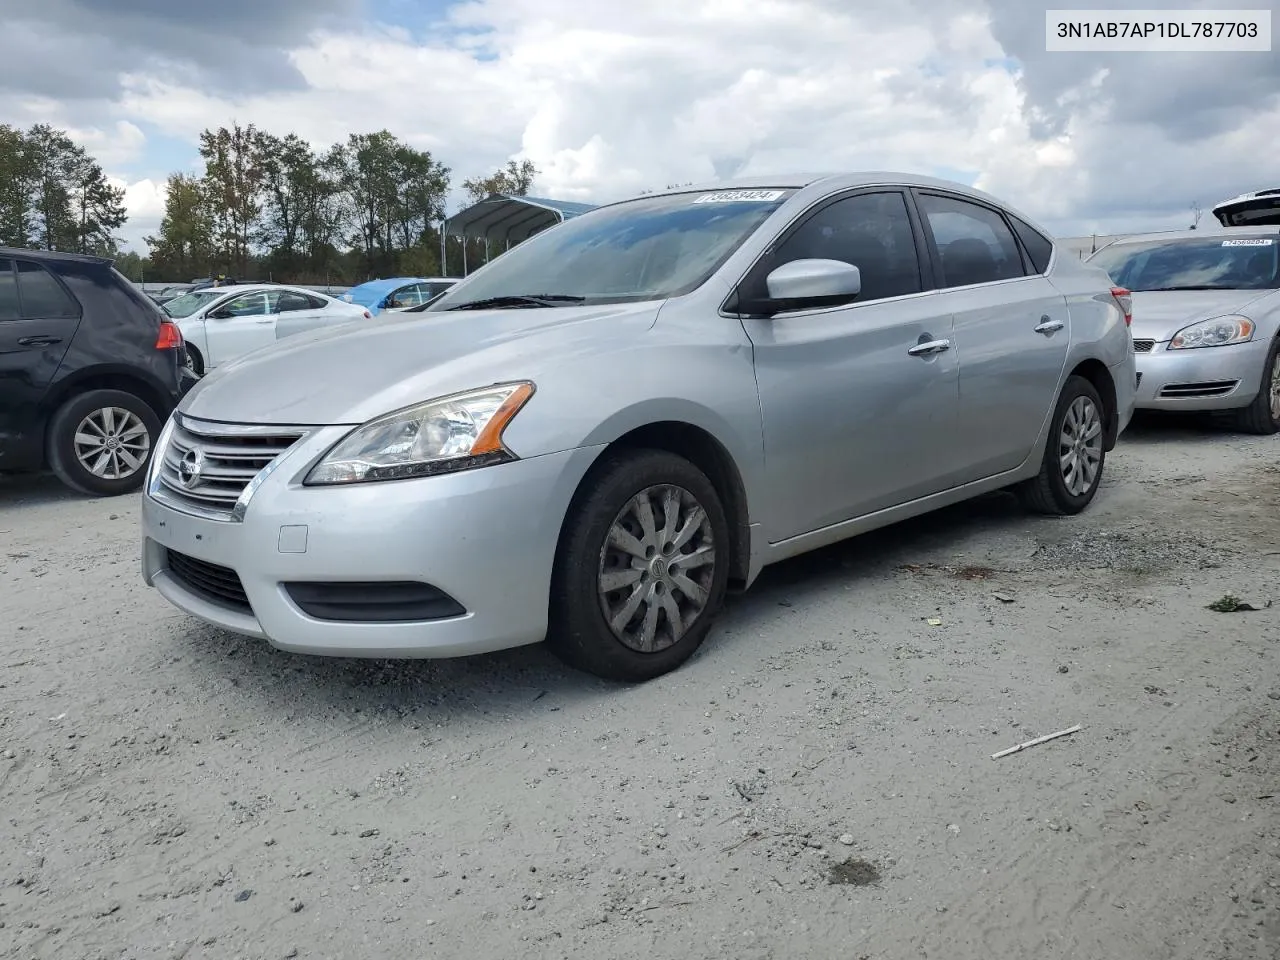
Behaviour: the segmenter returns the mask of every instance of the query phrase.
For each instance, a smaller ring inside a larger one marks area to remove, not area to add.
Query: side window
[[[6,259],[0,259],[0,321],[19,319],[20,313],[16,280],[12,262]]]
[[[453,283],[433,283],[429,285],[429,296],[433,298],[443,293],[452,287]]]
[[[271,312],[279,313],[299,311],[313,309],[310,298],[292,291],[277,291],[267,295],[271,303]]]
[[[233,298],[217,310],[227,312],[233,317],[240,317],[262,315],[267,312],[266,297],[261,293],[250,293]]]
[[[18,288],[21,300],[22,316],[29,318],[78,318],[81,313],[79,305],[44,267],[34,262],[17,260]]]
[[[307,294],[305,298],[307,303],[307,309],[316,310],[325,309],[329,305],[327,301],[315,296]]]
[[[880,299],[918,292],[922,289],[920,267],[905,198],[897,191],[852,196],[827,205],[801,224],[782,244],[771,259],[771,269],[799,259],[833,259],[856,265],[861,273],[862,290],[857,302]]]
[[[1027,251],[1036,272],[1043,273],[1047,270],[1052,255],[1053,245],[1052,241],[1018,218],[1009,214],[1009,220],[1023,245]]]
[[[422,284],[414,284],[397,289],[389,300],[388,304],[403,307],[415,306],[423,302]]]
[[[958,199],[922,193],[919,198],[920,209],[931,229],[943,271],[943,287],[955,287],[1020,277],[1025,275],[1019,251],[1013,235],[1000,214],[986,207]]]

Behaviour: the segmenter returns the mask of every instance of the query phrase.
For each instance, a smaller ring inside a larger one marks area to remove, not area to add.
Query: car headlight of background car
[[[1197,322],[1181,329],[1170,341],[1168,349],[1186,349],[1226,345],[1248,341],[1252,338],[1255,326],[1251,320],[1242,316],[1230,315]]]
[[[423,477],[510,461],[517,458],[502,444],[502,431],[535,392],[531,382],[501,384],[432,400],[387,414],[361,425],[332,447],[305,478],[305,485],[326,485]]]

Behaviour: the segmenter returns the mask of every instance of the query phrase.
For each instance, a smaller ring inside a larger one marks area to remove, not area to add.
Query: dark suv
[[[48,465],[67,486],[92,495],[114,495],[136,490],[142,484],[160,429],[184,391],[184,352],[179,329],[105,258],[0,248],[0,472],[35,471]]]

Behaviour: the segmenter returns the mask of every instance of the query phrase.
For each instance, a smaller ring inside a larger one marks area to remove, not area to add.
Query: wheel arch
[[[730,529],[730,583],[745,584],[749,578],[751,551],[750,515],[746,487],[739,467],[726,445],[704,427],[682,420],[659,420],[632,427],[601,447],[593,465],[580,482],[561,526],[561,537],[576,504],[593,479],[596,466],[610,454],[628,450],[662,450],[686,459],[706,475],[720,497]]]
[[[1117,395],[1114,381],[1110,371],[1106,365],[1096,358],[1087,358],[1077,363],[1068,376],[1079,376],[1088,381],[1096,388],[1104,406],[1104,450],[1109,452],[1115,448],[1119,433],[1119,415]]]
[[[130,393],[137,396],[150,406],[162,422],[168,418],[176,403],[176,398],[170,397],[162,386],[130,367],[103,365],[85,369],[66,379],[55,384],[46,395],[42,403],[42,415],[46,420],[71,397],[96,389],[114,389]]]

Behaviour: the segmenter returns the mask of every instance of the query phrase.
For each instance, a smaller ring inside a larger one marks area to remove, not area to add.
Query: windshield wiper
[[[578,303],[584,302],[586,298],[582,296],[558,294],[530,294],[528,295],[502,295],[468,302],[447,308],[449,310],[463,310],[497,308],[541,307],[547,307],[559,304]]]

